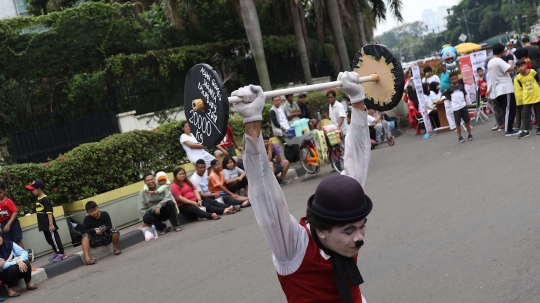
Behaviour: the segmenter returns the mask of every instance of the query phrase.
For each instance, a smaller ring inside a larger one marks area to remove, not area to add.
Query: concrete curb
[[[43,268],[46,272],[47,278],[51,278],[66,273],[83,265],[82,259],[76,254],[74,254],[59,262],[52,263],[44,266]]]

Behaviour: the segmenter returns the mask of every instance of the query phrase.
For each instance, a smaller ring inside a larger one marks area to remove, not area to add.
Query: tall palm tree
[[[343,34],[340,10],[338,4],[338,0],[326,0],[326,6],[328,15],[332,28],[334,41],[337,48],[341,65],[341,69],[344,71],[350,71],[350,63],[346,46]]]
[[[300,0],[284,0],[285,4],[289,11],[295,34],[298,49],[304,74],[305,82],[308,84],[312,84],[312,80],[309,62],[309,58],[306,41],[307,35],[305,28],[305,24],[304,20],[302,4]]]
[[[250,46],[251,50],[252,50],[259,78],[259,81],[264,91],[268,91],[271,90],[271,84],[265,57],[261,30],[256,8],[255,4],[253,0],[239,0],[240,8],[243,22]]]

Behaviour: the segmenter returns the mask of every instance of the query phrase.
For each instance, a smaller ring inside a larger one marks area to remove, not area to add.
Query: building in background
[[[445,6],[439,6],[435,12],[431,9],[427,9],[423,11],[422,16],[423,21],[427,26],[428,32],[434,33],[438,33],[446,30],[447,19],[445,18],[448,16],[447,7]]]
[[[27,9],[27,4],[23,1],[25,0],[0,0],[0,19],[1,19],[20,16],[27,15],[28,10]]]

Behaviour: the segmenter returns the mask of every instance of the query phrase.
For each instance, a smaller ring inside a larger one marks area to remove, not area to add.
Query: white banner
[[[471,53],[470,55],[470,59],[474,74],[475,82],[476,83],[479,81],[477,71],[478,68],[482,68],[485,73],[484,63],[487,58],[487,54],[486,50],[482,50],[480,51]]]
[[[413,81],[415,87],[419,105],[418,106],[418,111],[422,114],[426,131],[426,133],[431,134],[432,128],[427,110],[425,108],[425,102],[424,98],[425,96],[423,92],[422,84],[422,80],[419,68],[416,64],[412,66]]]

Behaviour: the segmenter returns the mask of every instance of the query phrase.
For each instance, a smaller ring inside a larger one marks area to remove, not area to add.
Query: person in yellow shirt
[[[523,131],[519,134],[518,139],[529,137],[530,135],[529,131],[532,130],[531,118],[532,108],[534,105],[536,119],[540,118],[540,87],[538,83],[540,80],[538,75],[535,70],[528,69],[524,60],[518,60],[516,63],[516,67],[518,74],[514,80],[514,84],[516,100],[516,104],[519,106],[523,106],[522,115],[522,123]],[[540,130],[537,124],[537,135],[540,135]]]

